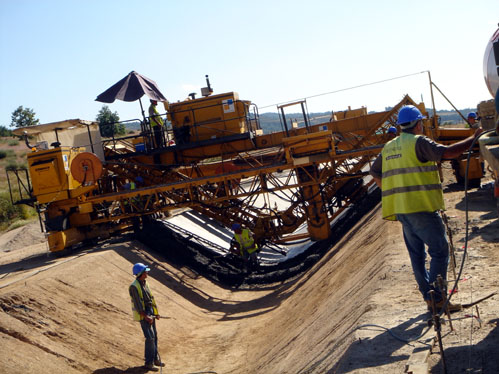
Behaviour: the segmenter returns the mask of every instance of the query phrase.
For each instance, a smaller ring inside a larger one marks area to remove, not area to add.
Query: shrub
[[[6,231],[10,231],[23,226],[29,223],[31,221],[20,219],[22,220],[19,220],[15,221],[6,228]]]
[[[7,171],[12,170],[14,170],[18,168],[18,165],[15,159],[14,160],[10,159],[9,158],[7,165],[6,164],[6,169]]]
[[[8,192],[4,192],[0,194],[0,223],[6,223],[11,221],[16,218],[20,218],[23,214],[22,207],[19,205],[13,205],[10,199],[10,196]]]
[[[2,192],[0,195],[0,229],[3,230],[7,228],[12,229],[20,226],[26,224],[28,220],[36,215],[35,209],[30,207],[26,205],[14,205],[11,201],[9,192]],[[14,191],[14,199],[16,193]]]
[[[19,145],[19,141],[16,139],[12,140],[11,139],[8,143],[9,146],[15,146]]]
[[[16,157],[16,152],[15,152],[11,149],[2,149],[2,152],[5,152],[6,158],[14,159],[15,161]],[[2,157],[0,157],[0,158],[4,158]]]
[[[15,158],[16,156],[15,152],[13,150],[9,149],[7,150],[0,150],[0,159],[7,158]]]
[[[7,136],[12,136],[12,131],[6,127],[4,126],[0,126],[0,136],[4,137]]]

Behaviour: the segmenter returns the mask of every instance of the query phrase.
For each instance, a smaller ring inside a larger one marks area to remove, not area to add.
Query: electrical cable
[[[465,228],[465,239],[463,255],[458,276],[456,277],[454,285],[450,290],[455,290],[461,277],[464,268],[465,260],[467,256],[468,244],[469,237],[468,235],[469,231],[468,210],[468,183],[469,167],[472,150],[474,146],[478,139],[484,135],[496,131],[494,130],[489,130],[483,132],[478,136],[474,138],[468,150],[466,171],[465,172],[465,219],[466,223]],[[449,296],[446,300],[441,309],[439,313],[440,317],[444,313],[454,293],[452,291]]]
[[[466,221],[465,240],[464,251],[459,273],[455,281],[454,287],[451,289],[456,289],[458,283],[462,275],[462,272],[464,267],[465,259],[467,255],[468,235],[469,226],[468,225],[468,199],[467,195],[468,185],[468,180],[469,166],[472,149],[480,137],[484,135],[496,131],[494,130],[489,130],[483,132],[478,136],[474,139],[468,150],[467,165],[465,175],[465,217]],[[409,339],[405,339],[398,336],[394,334],[392,330],[383,326],[371,324],[366,324],[358,327],[351,332],[366,327],[377,327],[385,330],[392,336],[396,339],[406,343],[419,340],[423,336],[427,333],[431,326],[430,326],[425,330],[418,336],[414,338]],[[449,296],[439,312],[439,317],[443,314],[451,298],[454,293],[452,292]],[[469,317],[462,317],[464,318],[452,319],[453,320],[463,319],[466,318],[471,318]]]
[[[318,97],[331,94],[345,91],[372,85],[383,83],[390,81],[404,78],[421,74],[429,72],[427,71],[423,71],[421,72],[413,73],[395,77],[390,78],[368,83],[350,87],[344,88],[337,90],[319,94],[308,96],[301,99],[302,100]],[[271,107],[275,105],[280,105],[290,103],[298,100],[292,100],[283,102],[267,105],[258,108],[261,109]]]
[[[396,334],[392,331],[392,329],[382,326],[374,324],[364,324],[355,328],[353,331],[368,327],[375,327],[380,328],[386,331],[393,337],[398,340],[407,344],[408,343],[419,340],[419,339],[427,333],[431,327],[432,326],[427,326],[425,330],[415,338],[407,339],[401,337]]]

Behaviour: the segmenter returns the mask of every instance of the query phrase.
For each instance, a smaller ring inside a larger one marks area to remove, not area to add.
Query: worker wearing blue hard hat
[[[426,118],[422,114],[418,108],[412,105],[407,105],[402,107],[398,114],[397,124],[401,126],[403,129],[407,129],[412,128],[421,120]]]
[[[382,215],[384,219],[401,221],[404,239],[418,286],[425,302],[430,306],[430,291],[435,292],[437,309],[444,305],[446,296],[434,285],[438,274],[446,279],[449,251],[445,230],[439,211],[445,209],[441,182],[437,163],[445,159],[458,158],[483,130],[477,129],[474,135],[464,140],[448,146],[437,143],[423,135],[423,120],[426,118],[416,106],[406,105],[399,110],[397,123],[401,130],[400,135],[386,143],[381,153],[373,163],[370,173],[382,191]],[[429,272],[425,265],[426,254],[425,244],[431,257]],[[461,305],[448,303],[449,311],[461,311]]]
[[[387,133],[389,137],[389,139],[392,139],[396,137],[398,133],[398,131],[396,127],[394,126],[390,126],[387,131]]]
[[[160,318],[156,302],[154,297],[146,281],[150,268],[146,265],[142,263],[135,263],[132,268],[132,273],[136,278],[129,287],[129,292],[131,299],[132,309],[134,320],[140,323],[145,339],[145,368],[151,371],[159,371],[159,367],[166,366],[161,362],[158,350],[158,341],[155,320]]]
[[[472,128],[476,128],[480,127],[479,120],[477,114],[474,112],[470,112],[467,116],[467,118],[468,126]]]

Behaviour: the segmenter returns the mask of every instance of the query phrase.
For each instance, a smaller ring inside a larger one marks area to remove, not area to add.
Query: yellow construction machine
[[[165,113],[171,125],[162,129],[163,146],[156,147],[148,118],[144,117],[139,134],[116,138],[101,139],[97,122],[71,120],[14,130],[17,135],[24,134],[31,151],[28,155],[29,175],[18,170],[8,171],[9,180],[19,185],[20,201],[36,207],[51,250],[56,252],[91,239],[107,238],[112,233],[132,229],[139,230],[147,219],[180,208],[190,208],[228,227],[235,221],[251,229],[258,243],[272,242],[278,244],[308,238],[314,241],[329,239],[331,222],[375,187],[368,173],[371,162],[391,136],[387,130],[396,124],[398,110],[405,104],[416,105],[426,114],[425,104],[417,104],[407,96],[387,111],[370,113],[364,108],[333,113],[327,122],[311,125],[304,100],[278,106],[282,131],[264,134],[260,126],[258,108],[249,101],[240,99],[237,93],[231,92],[213,95],[208,83],[208,89],[203,89],[203,96],[169,104],[165,102]],[[433,138],[442,137],[447,131],[438,128],[433,117],[425,121],[425,132]],[[303,126],[296,126],[296,121],[289,121],[284,112],[293,107],[301,108]],[[36,144],[30,144],[27,136],[36,137]],[[468,136],[465,131],[449,141]]]

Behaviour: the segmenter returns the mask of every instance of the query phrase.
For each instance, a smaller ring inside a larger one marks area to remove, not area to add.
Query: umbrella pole
[[[139,97],[140,108],[141,106],[141,112],[145,123],[146,120],[145,118],[145,114],[142,104],[141,99]]]
[[[144,122],[142,123],[144,124],[143,127],[146,131],[147,142],[146,143],[146,149],[149,148],[149,150],[150,150],[152,142],[152,135],[150,129],[147,125],[145,114],[141,100],[141,98],[139,98],[139,101],[143,118]]]

